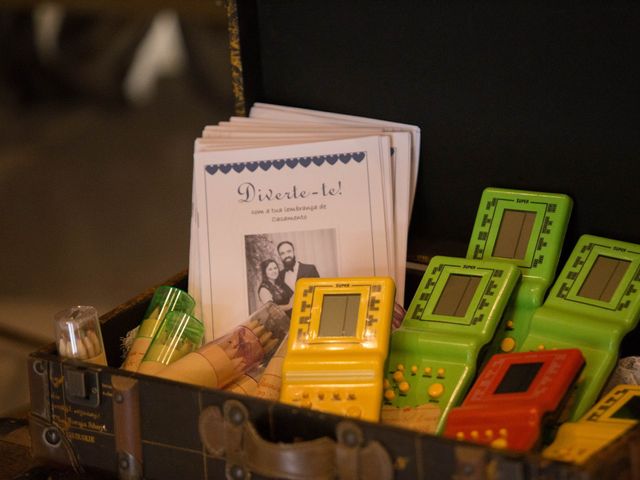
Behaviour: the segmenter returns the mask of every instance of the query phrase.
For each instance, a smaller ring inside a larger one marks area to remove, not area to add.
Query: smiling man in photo
[[[281,284],[286,285],[293,290],[295,290],[295,283],[300,278],[316,278],[320,277],[315,265],[302,263],[298,261],[295,255],[295,249],[293,244],[289,241],[282,241],[277,246],[277,251],[283,264],[284,268],[280,273],[278,280]]]

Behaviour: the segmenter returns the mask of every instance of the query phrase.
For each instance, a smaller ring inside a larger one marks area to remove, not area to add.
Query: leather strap
[[[199,420],[199,431],[202,442],[209,454],[225,458],[227,479],[249,479],[252,472],[265,476],[291,480],[324,479],[339,478],[343,480],[384,480],[393,478],[392,465],[388,453],[378,442],[370,442],[364,447],[361,431],[355,423],[347,421],[341,422],[337,428],[338,443],[328,437],[324,437],[313,440],[293,443],[275,443],[264,440],[258,433],[252,424],[247,410],[242,403],[236,400],[228,400],[223,406],[223,412],[216,406],[206,407],[201,413]]]
[[[118,474],[120,479],[132,480],[142,478],[143,468],[142,446],[141,435],[139,393],[138,382],[135,378],[113,375],[111,379],[113,390],[112,396],[114,421],[115,445],[118,465]]]

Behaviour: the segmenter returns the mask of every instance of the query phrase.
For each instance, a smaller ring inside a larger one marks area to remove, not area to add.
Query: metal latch
[[[81,367],[66,365],[63,368],[64,386],[66,399],[71,403],[83,406],[96,407],[100,406],[100,391],[99,372]]]

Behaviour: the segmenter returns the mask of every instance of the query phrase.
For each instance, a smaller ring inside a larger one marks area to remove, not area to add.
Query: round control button
[[[498,433],[501,437],[505,437],[506,438],[508,434],[508,432],[506,428],[501,428]]]
[[[456,433],[456,439],[460,441],[464,440],[465,439],[465,435],[464,432],[461,431]]]
[[[546,348],[544,344],[539,344],[541,345],[538,345],[537,349],[541,351],[544,350],[546,349],[544,348]]]
[[[414,376],[417,373],[418,369],[417,365],[412,365],[411,368],[411,372]]]
[[[514,339],[510,337],[507,337],[502,340],[500,347],[502,351],[508,353],[514,350],[516,343]]]
[[[440,383],[434,383],[428,387],[428,391],[427,392],[430,397],[435,398],[439,398],[444,392],[444,385]]]
[[[507,448],[508,444],[508,442],[503,438],[499,438],[497,439],[492,441],[490,445],[491,445],[491,447],[499,449],[503,449]]]
[[[398,388],[401,393],[407,393],[410,389],[408,382],[404,381],[398,385]]]
[[[398,365],[397,363],[396,369],[397,371],[404,372],[405,368],[403,364],[399,363]]]
[[[514,324],[513,320],[508,320],[506,323],[506,328],[510,330],[512,330],[514,328]]]
[[[424,375],[427,376],[431,376],[432,374],[432,368],[430,367],[425,367],[424,370]]]
[[[472,432],[471,430],[470,436],[473,440],[477,440],[479,437],[479,432],[477,430],[473,430]]]
[[[395,397],[395,393],[392,389],[388,389],[384,392],[384,396],[386,400],[390,401],[394,399]]]
[[[445,369],[443,368],[438,368],[437,373],[437,377],[440,378],[444,378],[445,374]]]
[[[404,380],[404,376],[402,371],[398,370],[393,374],[393,380],[396,382],[400,382]]]
[[[357,418],[361,416],[361,411],[360,407],[356,406],[351,406],[345,411],[348,416]]]

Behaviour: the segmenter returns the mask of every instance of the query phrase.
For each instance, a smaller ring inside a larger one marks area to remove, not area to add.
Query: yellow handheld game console
[[[283,383],[280,398],[282,402],[326,412],[374,421],[379,419],[382,397],[382,388],[384,365],[387,356],[395,292],[393,279],[386,277],[350,278],[300,279],[296,284],[287,352],[283,366]]]
[[[640,421],[640,386],[626,385],[618,385],[603,398],[577,422],[567,422],[561,426],[553,443],[543,451],[543,457],[578,464],[583,464],[594,454],[605,447],[626,432]]]

